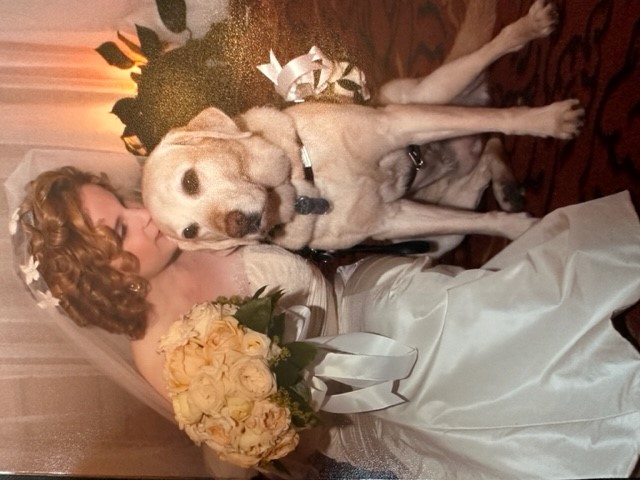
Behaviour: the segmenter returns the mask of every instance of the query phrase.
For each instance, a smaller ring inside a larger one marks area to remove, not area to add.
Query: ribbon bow
[[[295,306],[292,312],[295,319],[296,338],[302,341],[312,343],[323,352],[320,361],[309,369],[310,378],[309,382],[313,402],[322,410],[332,413],[355,413],[383,409],[407,401],[392,391],[395,381],[408,377],[412,370],[418,354],[416,349],[402,344],[390,338],[377,334],[362,332],[347,333],[338,335],[304,339],[310,314],[309,308],[302,306]],[[325,380],[334,380],[354,388],[351,392],[329,395]]]
[[[295,58],[282,67],[274,54],[273,50],[270,50],[270,63],[259,65],[257,68],[274,83],[277,93],[288,101],[303,101],[305,97],[311,94],[319,94],[327,87],[327,83],[333,71],[333,62],[326,57],[318,47],[313,46],[308,53]],[[313,71],[320,70],[320,78],[316,86]]]

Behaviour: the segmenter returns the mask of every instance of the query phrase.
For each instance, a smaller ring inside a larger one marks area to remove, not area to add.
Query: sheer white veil
[[[104,373],[144,403],[167,418],[173,420],[170,406],[140,375],[134,367],[127,338],[122,335],[114,335],[97,328],[80,328],[56,308],[41,301],[38,304],[65,335]],[[105,172],[116,186],[125,190],[135,189],[139,185],[140,173],[140,164],[132,154],[92,151],[44,150],[32,150],[5,182],[9,212],[14,213],[24,195],[24,186],[40,173],[67,165],[75,166],[82,170],[98,173]],[[27,247],[23,243],[14,241],[14,256],[15,268],[18,275],[24,275],[20,267],[28,263]],[[35,281],[29,289],[36,300],[42,300],[42,293],[35,286]]]
[[[117,153],[93,150],[49,149],[31,149],[5,181],[6,202],[2,206],[2,216],[10,223],[3,236],[3,286],[1,296],[4,307],[0,319],[0,333],[3,339],[0,349],[0,383],[3,393],[0,404],[4,413],[0,414],[0,435],[4,442],[0,450],[0,461],[6,471],[24,473],[56,473],[80,475],[190,477],[209,475],[202,460],[202,453],[175,424],[170,405],[143,379],[134,366],[128,340],[124,335],[114,335],[97,328],[81,328],[57,309],[44,294],[47,289],[42,281],[31,282],[30,288],[26,286],[25,279],[29,256],[12,216],[24,196],[26,184],[41,172],[67,165],[98,173],[105,172],[116,185],[129,189],[139,184],[140,166],[138,159],[127,152]],[[34,300],[22,295],[23,290],[30,290]],[[124,394],[123,389],[134,397]]]

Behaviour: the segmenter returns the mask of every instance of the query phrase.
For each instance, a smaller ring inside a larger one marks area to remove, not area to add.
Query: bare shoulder
[[[166,332],[174,319],[168,315],[158,319],[148,327],[144,337],[131,342],[131,348],[134,361],[139,372],[151,386],[169,400],[168,394],[163,374],[164,364],[164,355],[158,352],[158,347],[160,339]]]
[[[248,295],[250,292],[244,271],[244,265],[240,256],[235,254],[226,255],[203,251],[184,252],[178,260],[164,271],[162,275],[155,277],[152,281],[148,300],[153,305],[148,317],[147,328],[144,337],[131,343],[132,352],[136,366],[141,374],[151,385],[168,399],[163,373],[164,365],[164,356],[157,351],[160,339],[169,330],[170,326],[189,310],[194,304],[211,301],[219,296]]]

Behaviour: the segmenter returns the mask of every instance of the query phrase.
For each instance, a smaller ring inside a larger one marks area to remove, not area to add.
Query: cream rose
[[[188,322],[183,319],[173,322],[166,334],[161,337],[158,350],[167,352],[183,346],[189,342],[191,338],[197,337],[198,333]]]
[[[181,392],[173,396],[172,401],[175,417],[182,429],[187,425],[198,422],[202,418],[203,412],[198,406],[194,404],[188,392]]]
[[[205,353],[201,347],[194,343],[187,343],[187,344],[172,351],[166,353],[165,368],[165,378],[171,391],[180,392],[185,390],[191,383],[194,377],[202,367],[211,362],[211,360],[205,357]]]
[[[218,413],[225,404],[225,387],[222,381],[219,369],[215,367],[206,366],[201,368],[190,385],[188,392],[190,398],[190,402],[205,414],[209,415]]]
[[[240,350],[240,348],[244,334],[242,327],[240,327],[238,321],[233,317],[227,316],[219,320],[211,321],[209,327],[208,334],[205,340],[207,345],[209,345],[221,351],[228,350]]]
[[[250,417],[246,420],[245,425],[249,428],[255,431],[260,432],[269,431],[275,438],[289,429],[291,419],[289,410],[274,403],[268,400],[261,400],[254,403]]]
[[[276,384],[274,375],[269,368],[266,362],[259,358],[242,356],[229,367],[228,377],[229,387],[232,393],[247,397],[256,400],[263,399],[276,392]]]
[[[215,451],[221,453],[231,449],[233,440],[238,435],[236,424],[233,420],[222,415],[210,416],[212,417],[205,416],[197,427],[193,432],[194,437],[190,434],[189,430],[185,429],[192,439],[195,440],[194,436],[201,439],[204,443]]]
[[[221,409],[221,415],[229,417],[239,423],[244,422],[250,415],[253,409],[253,401],[246,398],[230,396],[226,400],[226,406]]]
[[[209,325],[212,319],[216,319],[221,318],[219,307],[211,303],[200,303],[192,306],[189,312],[184,317],[195,330],[200,338],[205,338],[209,332]]]
[[[284,434],[279,440],[277,444],[268,454],[265,459],[268,461],[274,460],[282,458],[293,451],[298,446],[299,442],[299,436],[295,430],[291,429]]]
[[[264,431],[258,432],[250,429],[246,429],[235,439],[238,452],[253,456],[260,458],[264,457],[266,453],[270,451],[275,444],[275,439],[271,432]]]
[[[240,351],[248,355],[257,357],[266,358],[270,351],[271,341],[267,335],[251,330],[245,331],[242,341]]]

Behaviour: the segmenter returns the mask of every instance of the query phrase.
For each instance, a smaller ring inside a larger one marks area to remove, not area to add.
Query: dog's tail
[[[465,15],[459,26],[458,32],[451,49],[448,53],[444,61],[446,63],[466,54],[473,52],[492,39],[496,20],[496,0],[466,0],[466,8]]]

